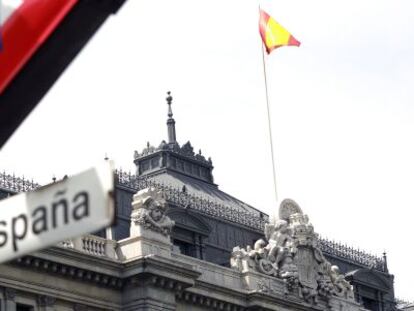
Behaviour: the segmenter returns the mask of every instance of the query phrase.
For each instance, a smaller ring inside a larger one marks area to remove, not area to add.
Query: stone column
[[[193,256],[200,259],[204,259],[204,249],[205,247],[203,243],[203,237],[199,234],[194,232],[193,241],[192,253],[195,255]]]
[[[204,241],[204,237],[200,235],[199,234],[199,239],[200,255],[200,259],[204,260],[205,248]]]
[[[54,311],[54,305],[56,301],[56,298],[54,297],[44,295],[40,295],[37,297],[38,309],[40,311]]]
[[[383,311],[384,310],[383,301],[382,294],[378,289],[376,292],[376,298],[378,302],[378,309],[379,311]]]
[[[16,311],[16,304],[15,302],[16,290],[11,288],[6,288],[4,289],[5,305],[5,311]]]

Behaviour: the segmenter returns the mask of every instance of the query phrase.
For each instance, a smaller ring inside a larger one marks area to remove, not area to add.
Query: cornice
[[[275,310],[275,305],[281,307],[285,307],[288,309],[302,311],[311,311],[309,310],[320,311],[327,309],[325,304],[311,305],[313,304],[306,303],[302,300],[292,295],[282,295],[270,293],[266,293],[259,291],[253,291],[248,294],[247,297],[248,302],[246,303],[250,310],[259,310],[264,311],[271,310]]]
[[[52,247],[30,254],[38,258],[49,260],[57,262],[71,266],[76,266],[83,269],[87,269],[93,271],[100,272],[105,271],[105,273],[115,276],[119,276],[119,270],[121,266],[121,262],[115,259],[109,258],[110,257],[96,256],[92,255],[73,248],[55,247]]]
[[[100,286],[116,289],[121,289],[125,281],[120,278],[120,277],[99,271],[90,264],[88,268],[72,265],[70,265],[50,259],[42,258],[35,255],[29,255],[17,259],[9,263],[9,264],[18,266],[27,269],[35,270],[41,273],[53,274],[65,278],[75,280],[82,282],[86,282]]]
[[[190,285],[194,285],[195,281],[202,273],[198,271],[190,264],[177,261],[171,258],[167,259],[156,255],[148,255],[140,258],[125,262],[123,270],[123,277],[126,278],[135,276],[139,274],[146,274],[156,276],[162,278],[162,277],[187,283]]]
[[[184,301],[191,304],[203,306],[219,310],[245,311],[249,310],[245,306],[233,302],[222,300],[213,297],[209,297],[197,293],[185,292],[179,292],[175,294],[178,301]]]

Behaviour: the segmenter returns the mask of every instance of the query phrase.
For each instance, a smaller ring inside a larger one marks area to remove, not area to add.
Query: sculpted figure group
[[[131,220],[137,224],[141,224],[146,228],[159,232],[166,236],[170,234],[172,229],[174,225],[174,221],[167,216],[165,214],[167,207],[167,203],[163,196],[161,192],[157,191],[153,188],[148,188],[138,192],[134,197],[134,202],[132,206]]]
[[[279,219],[274,220],[265,226],[265,239],[257,240],[252,249],[249,245],[245,248],[235,247],[232,254],[231,263],[232,267],[241,271],[252,269],[262,273],[283,279],[286,285],[285,294],[295,291],[305,300],[310,303],[316,303],[319,296],[329,301],[330,297],[334,295],[348,299],[354,299],[352,287],[340,273],[338,267],[328,262],[319,248],[317,236],[307,216],[293,200],[287,199],[281,203],[279,211]]]

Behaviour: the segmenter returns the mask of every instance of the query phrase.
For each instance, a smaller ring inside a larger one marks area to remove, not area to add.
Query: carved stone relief
[[[265,234],[266,240],[260,239],[254,243],[253,249],[250,245],[245,248],[234,247],[231,259],[231,266],[240,271],[252,270],[284,280],[287,293],[295,293],[309,303],[317,305],[319,297],[328,302],[333,295],[347,299],[354,300],[352,287],[340,273],[338,267],[330,264],[324,256],[318,246],[318,237],[314,230],[313,226],[309,221],[308,216],[304,214],[299,206],[293,200],[287,199],[281,202],[279,210],[279,218],[265,225]],[[267,287],[262,284],[258,284],[262,291],[269,291]]]
[[[168,205],[161,192],[156,190],[155,188],[148,188],[139,191],[134,197],[132,206],[131,221],[136,224],[144,226],[147,229],[159,232],[166,236],[170,234],[175,223],[169,217],[165,215]]]

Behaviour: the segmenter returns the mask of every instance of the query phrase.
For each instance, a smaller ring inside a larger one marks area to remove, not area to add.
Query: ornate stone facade
[[[171,108],[172,96],[168,93],[168,142],[162,141],[158,148],[148,144],[144,151],[135,153],[136,175],[119,171],[115,173],[116,224],[107,230],[61,242],[58,246],[25,256],[7,264],[0,265],[0,309],[8,311],[97,310],[189,310],[194,311],[217,310],[244,311],[332,310],[353,311],[367,309],[374,311],[394,311],[393,276],[388,273],[386,257],[379,258],[317,236],[307,217],[293,201],[285,201],[277,221],[270,221],[266,214],[222,191],[213,181],[213,163],[195,150],[189,142],[181,146],[176,139],[175,125]],[[0,199],[21,191],[30,191],[39,186],[35,183],[3,173],[0,177]],[[233,247],[251,244],[254,240],[253,245],[245,248]]]

